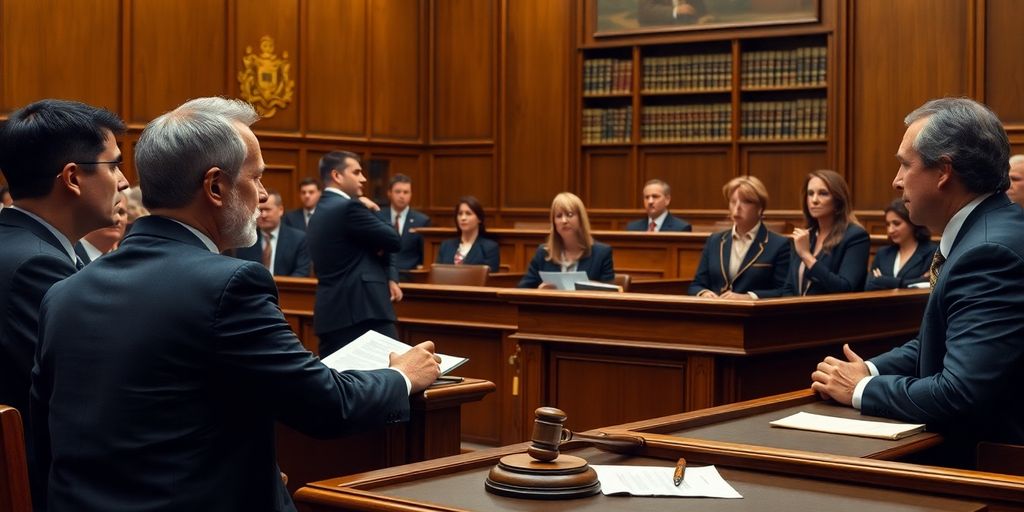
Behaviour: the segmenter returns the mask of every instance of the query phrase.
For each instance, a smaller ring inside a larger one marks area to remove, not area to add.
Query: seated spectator
[[[1010,185],[1006,192],[1007,196],[1014,202],[1018,204],[1024,205],[1024,155],[1018,154],[1012,156],[1009,160],[1010,168],[1009,173]]]
[[[116,221],[113,226],[102,228],[88,233],[75,244],[75,253],[82,261],[83,265],[87,265],[101,256],[115,250],[124,236],[127,223],[126,196],[123,192],[119,192],[115,209]]]
[[[125,230],[126,234],[131,232],[132,225],[138,218],[150,215],[150,212],[143,206],[142,197],[142,192],[140,186],[135,186],[125,190],[126,200],[127,225]]]
[[[423,250],[424,242],[422,236],[416,232],[416,228],[429,227],[431,223],[430,217],[423,213],[411,208],[412,186],[412,179],[403,174],[397,174],[391,177],[387,194],[389,206],[376,211],[376,215],[383,221],[394,228],[399,235],[401,242],[401,248],[394,256],[394,264],[399,271],[407,271],[422,266],[423,262]]]
[[[695,277],[688,291],[689,295],[711,298],[740,299],[779,297],[784,294],[790,255],[790,241],[785,237],[768,230],[761,220],[769,199],[767,189],[757,177],[743,176],[730,180],[723,188],[723,193],[729,205],[730,217],[734,224],[731,229],[712,234],[705,245]]]
[[[301,230],[305,232],[307,228],[309,220],[314,213],[316,205],[319,200],[321,195],[321,191],[319,183],[315,178],[307,177],[300,181],[299,197],[302,207],[287,212],[283,218],[283,224],[290,227]]]
[[[929,270],[934,253],[938,246],[930,240],[930,230],[926,227],[913,224],[910,220],[910,215],[903,200],[898,198],[885,209],[885,218],[887,233],[892,245],[881,248],[874,258],[865,286],[865,290],[875,290],[901,288],[917,283],[927,283]]]
[[[496,242],[487,237],[485,223],[485,212],[477,199],[472,196],[463,196],[456,205],[454,221],[459,237],[443,241],[437,254],[436,263],[477,265],[484,264],[488,265],[491,272],[498,272],[500,261],[499,247]]]
[[[590,280],[608,282],[614,281],[614,269],[611,246],[595,241],[592,237],[589,220],[583,202],[574,193],[562,192],[554,198],[550,213],[551,229],[546,243],[540,245],[529,265],[528,271],[518,284],[518,288],[553,288],[542,282],[539,272],[544,271],[561,272],[584,271]]]
[[[643,201],[648,217],[631,222],[626,226],[626,231],[667,232],[687,232],[692,231],[692,227],[689,223],[670,214],[668,209],[671,199],[671,188],[665,181],[654,179],[647,182],[643,190]]]
[[[0,209],[13,205],[13,200],[8,187],[6,186],[0,186]]]
[[[810,173],[805,180],[803,212],[807,224],[806,228],[795,228],[792,235],[794,244],[787,283],[787,295],[811,295],[860,291],[865,278],[870,246],[870,240],[867,233],[859,224],[853,212],[847,185],[840,175],[830,170],[818,170]]]
[[[281,195],[275,191],[268,191],[268,200],[258,206],[260,212],[257,222],[257,241],[253,246],[236,250],[235,256],[241,259],[262,263],[275,275],[306,277],[310,276],[310,258],[307,248],[305,232],[282,224],[281,219],[284,213]]]

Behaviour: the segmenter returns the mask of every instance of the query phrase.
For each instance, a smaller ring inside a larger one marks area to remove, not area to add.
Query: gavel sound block
[[[527,453],[509,455],[500,459],[499,464],[492,468],[485,482],[485,488],[488,492],[509,497],[535,499],[568,499],[590,496],[600,492],[600,484],[595,471],[581,458],[559,453],[559,449],[579,445],[594,445],[600,448],[623,452],[629,452],[644,445],[644,438],[624,436],[594,436],[574,433],[562,427],[567,416],[563,411],[552,407],[542,407],[535,411],[536,417],[530,446]]]

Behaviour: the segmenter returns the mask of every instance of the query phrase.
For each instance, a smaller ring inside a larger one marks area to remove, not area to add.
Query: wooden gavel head
[[[532,443],[526,452],[533,458],[539,461],[547,462],[556,459],[559,455],[559,445],[565,440],[568,433],[563,427],[567,415],[560,409],[552,407],[541,407],[535,410],[536,417],[531,438]]]

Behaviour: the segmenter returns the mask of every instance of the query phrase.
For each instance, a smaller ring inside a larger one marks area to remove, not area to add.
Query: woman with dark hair
[[[554,286],[542,282],[539,272],[585,272],[590,281],[613,282],[615,277],[612,250],[610,246],[594,240],[585,206],[579,197],[569,192],[563,192],[555,196],[551,206],[550,217],[550,231],[546,242],[538,247],[526,273],[516,287],[523,288],[550,288]]]
[[[793,232],[793,247],[787,284],[787,295],[811,295],[860,291],[865,278],[870,246],[870,240],[867,233],[859,224],[854,214],[847,185],[840,175],[830,170],[817,170],[808,174],[803,187],[805,200],[802,206],[807,228],[796,228]]]
[[[913,224],[910,220],[909,213],[902,199],[896,199],[885,210],[885,218],[887,233],[892,245],[880,249],[874,259],[864,290],[874,290],[902,288],[918,283],[927,283],[930,264],[937,246],[930,240],[930,232],[927,227]]]
[[[465,196],[460,199],[455,208],[455,225],[460,237],[442,242],[435,262],[447,264],[487,264],[490,268],[490,272],[498,272],[500,262],[500,254],[498,244],[486,236],[485,215],[483,208],[477,199],[471,196]]]

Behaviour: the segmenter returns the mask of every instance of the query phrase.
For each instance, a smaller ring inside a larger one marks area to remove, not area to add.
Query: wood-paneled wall
[[[45,96],[77,99],[117,111],[132,127],[123,144],[127,158],[144,123],[190,98],[208,95],[239,96],[238,76],[247,47],[258,50],[260,36],[272,36],[277,56],[287,55],[296,85],[293,103],[255,125],[269,168],[267,183],[281,191],[288,206],[297,206],[297,181],[317,174],[316,161],[327,151],[342,148],[389,161],[388,173],[404,172],[414,178],[414,206],[446,218],[459,195],[474,194],[487,206],[492,226],[511,226],[514,221],[543,221],[552,195],[572,189],[594,206],[597,227],[614,228],[640,214],[638,192],[645,180],[659,176],[674,183],[673,207],[687,217],[715,217],[722,206],[719,188],[737,169],[766,178],[774,209],[799,211],[801,170],[832,166],[849,178],[858,211],[880,210],[894,194],[889,187],[895,168],[894,153],[903,132],[902,116],[931,97],[962,94],[986,101],[1004,119],[1016,151],[1024,151],[1024,107],[1020,101],[1024,72],[1018,57],[1024,50],[1024,37],[1015,22],[1024,17],[1024,4],[1015,0],[821,0],[832,54],[830,142],[821,146],[672,146],[645,148],[635,154],[614,148],[582,153],[579,149],[579,46],[592,43],[585,14],[595,0],[189,0],[0,0],[0,116]],[[621,45],[736,38],[735,32],[692,31],[623,39]]]

